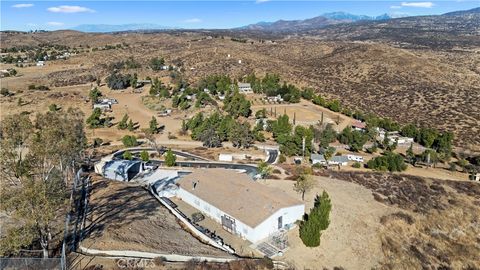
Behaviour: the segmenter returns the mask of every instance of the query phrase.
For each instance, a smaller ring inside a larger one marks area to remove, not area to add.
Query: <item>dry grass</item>
[[[328,172],[332,177],[362,185],[374,192],[374,198],[382,203],[399,207],[402,211],[384,216],[379,220],[384,226],[380,233],[385,260],[381,263],[384,269],[477,269],[480,264],[480,184],[464,181],[443,181],[418,177],[394,174],[339,172]]]
[[[79,72],[78,77],[91,75],[105,77],[108,73],[108,63],[132,56],[144,66],[140,69],[125,71],[130,73],[137,72],[140,78],[147,76],[168,79],[169,71],[155,72],[145,67],[149,59],[159,55],[165,56],[167,63],[179,63],[185,68],[184,77],[190,81],[215,73],[227,73],[237,78],[253,71],[260,75],[268,72],[278,72],[284,79],[302,86],[310,86],[326,96],[338,98],[350,107],[392,118],[403,123],[414,122],[420,125],[453,131],[457,135],[456,146],[480,150],[479,107],[475,105],[480,97],[480,74],[478,68],[480,61],[480,54],[470,51],[445,51],[406,49],[397,48],[389,45],[372,43],[328,42],[309,39],[296,39],[280,40],[274,44],[253,42],[253,44],[234,42],[226,38],[201,39],[202,33],[148,34],[131,33],[123,35],[85,34],[68,31],[22,35],[2,34],[2,46],[10,46],[14,44],[32,44],[42,42],[58,43],[74,46],[82,45],[98,46],[124,42],[130,44],[128,48],[86,53],[61,62],[69,70],[91,70],[87,72]],[[63,77],[68,75],[54,71],[54,79],[48,80],[38,76],[32,79],[51,85],[70,81]],[[76,81],[84,82],[87,77],[71,78],[72,84]],[[25,84],[31,83],[22,79]]]

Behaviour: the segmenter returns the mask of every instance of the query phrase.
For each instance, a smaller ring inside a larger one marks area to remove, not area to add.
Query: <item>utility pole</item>
[[[305,151],[306,137],[304,136],[302,140],[302,160],[306,159],[305,158]]]

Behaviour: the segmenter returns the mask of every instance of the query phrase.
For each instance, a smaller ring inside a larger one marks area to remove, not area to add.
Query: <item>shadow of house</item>
[[[114,230],[139,220],[147,220],[152,213],[163,211],[167,211],[163,206],[149,196],[146,190],[138,186],[133,186],[118,185],[119,183],[103,181],[96,181],[92,186],[91,202],[88,207],[89,211],[87,215],[87,224],[83,232],[83,239],[90,238],[97,238],[101,236],[110,229]]]

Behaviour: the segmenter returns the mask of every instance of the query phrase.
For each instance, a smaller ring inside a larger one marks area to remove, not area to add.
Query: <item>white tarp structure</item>
[[[219,161],[232,162],[233,160],[233,156],[230,154],[219,154]]]

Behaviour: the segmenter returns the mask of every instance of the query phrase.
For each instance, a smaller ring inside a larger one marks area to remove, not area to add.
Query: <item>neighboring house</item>
[[[113,180],[124,181],[129,181],[133,179],[137,174],[143,171],[142,163],[141,161],[121,160],[112,160],[105,163],[101,169],[101,173],[105,178]]]
[[[44,66],[45,64],[45,62],[43,61],[38,61],[36,64],[36,66]]]
[[[266,97],[267,101],[272,102],[283,102],[283,98],[279,95],[275,96],[270,96]]]
[[[472,172],[469,176],[469,179],[473,181],[480,182],[480,173],[476,172]]]
[[[347,156],[334,156],[328,161],[328,165],[337,165],[344,166],[348,165],[348,162],[349,160]]]
[[[351,161],[364,162],[364,158],[361,156],[348,154],[347,156],[346,156],[349,161]]]
[[[103,103],[112,105],[113,104],[118,104],[118,101],[114,98],[105,98],[100,100],[99,99],[99,103]]]
[[[403,144],[410,144],[414,142],[414,138],[400,136],[398,132],[398,131],[387,132],[383,129],[377,128],[378,134],[378,139],[380,140],[384,140],[385,136],[385,134],[388,134],[387,138],[389,139],[389,143],[391,144],[395,142],[396,140],[400,145]]]
[[[93,105],[94,110],[95,109],[98,108],[102,110],[103,111],[107,111],[111,110],[111,104],[109,103],[97,103]]]
[[[225,169],[198,169],[176,181],[179,188],[176,196],[221,224],[225,230],[255,243],[272,235],[281,230],[292,228],[297,220],[302,219],[305,211],[303,203],[281,191],[253,181],[248,175]]]
[[[355,130],[361,131],[365,131],[366,127],[366,123],[360,121],[356,121],[352,124],[352,128]]]
[[[316,164],[326,165],[327,163],[326,159],[325,159],[324,155],[318,154],[311,154],[310,159],[313,165]]]
[[[251,87],[251,84],[249,83],[244,83],[238,82],[238,84],[237,85],[240,93],[244,93],[246,94],[253,93],[253,91]]]

